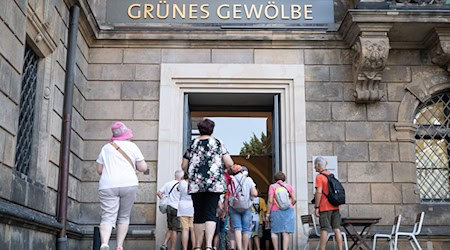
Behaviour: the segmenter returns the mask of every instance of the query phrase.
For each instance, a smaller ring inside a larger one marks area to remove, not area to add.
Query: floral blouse
[[[192,140],[190,145],[183,157],[189,161],[188,169],[189,183],[189,194],[202,192],[223,193],[226,191],[226,186],[224,174],[224,164],[222,158],[223,155],[229,154],[223,143],[219,140],[213,137],[205,139],[197,139]]]

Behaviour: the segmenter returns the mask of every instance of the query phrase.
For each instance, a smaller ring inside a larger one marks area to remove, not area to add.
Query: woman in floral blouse
[[[211,119],[204,119],[198,123],[198,129],[201,135],[194,139],[184,154],[182,164],[182,168],[188,173],[189,179],[189,192],[192,197],[194,208],[194,229],[196,240],[194,249],[200,249],[204,236],[206,243],[206,249],[212,249],[212,242],[216,226],[216,211],[220,195],[226,191],[226,186],[224,174],[225,168],[227,169],[234,165],[229,153],[221,141],[211,136],[213,132],[215,124]]]

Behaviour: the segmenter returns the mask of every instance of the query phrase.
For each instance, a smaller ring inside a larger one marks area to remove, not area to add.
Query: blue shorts
[[[234,230],[240,230],[244,233],[250,234],[251,233],[250,229],[251,221],[251,211],[252,210],[248,209],[242,212],[237,211],[231,207],[230,206],[229,211],[231,222],[231,224]]]
[[[270,219],[271,233],[281,233],[285,232],[290,233],[294,233],[295,231],[295,220],[294,211],[293,207],[288,209],[283,211],[284,210],[278,210],[272,211],[270,215]]]

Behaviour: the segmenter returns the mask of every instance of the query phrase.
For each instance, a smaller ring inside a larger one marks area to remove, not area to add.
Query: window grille
[[[21,93],[20,100],[18,130],[15,160],[15,170],[27,176],[30,168],[32,152],[32,144],[34,120],[36,89],[38,63],[39,57],[31,48],[28,43],[25,48],[25,53],[23,67]]]
[[[417,126],[417,130],[415,135],[416,143],[416,162],[417,184],[420,191],[420,197],[423,202],[431,202],[435,203],[444,202],[450,202],[449,158],[450,146],[450,92],[446,92],[435,96],[431,98],[418,107],[415,117],[414,122]]]

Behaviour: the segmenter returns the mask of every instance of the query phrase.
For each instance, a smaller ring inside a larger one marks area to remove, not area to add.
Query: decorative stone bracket
[[[445,70],[450,73],[450,30],[436,29],[436,32],[432,35],[430,39],[429,44],[431,44],[430,49],[430,54],[432,63],[439,66]]]
[[[380,82],[382,79],[384,69],[388,58],[389,50],[389,40],[386,35],[372,36],[365,36],[364,33],[357,37],[352,49],[356,52],[353,59],[353,71],[355,87],[354,95],[357,103],[370,103],[379,101],[384,95],[384,91],[380,87]]]

